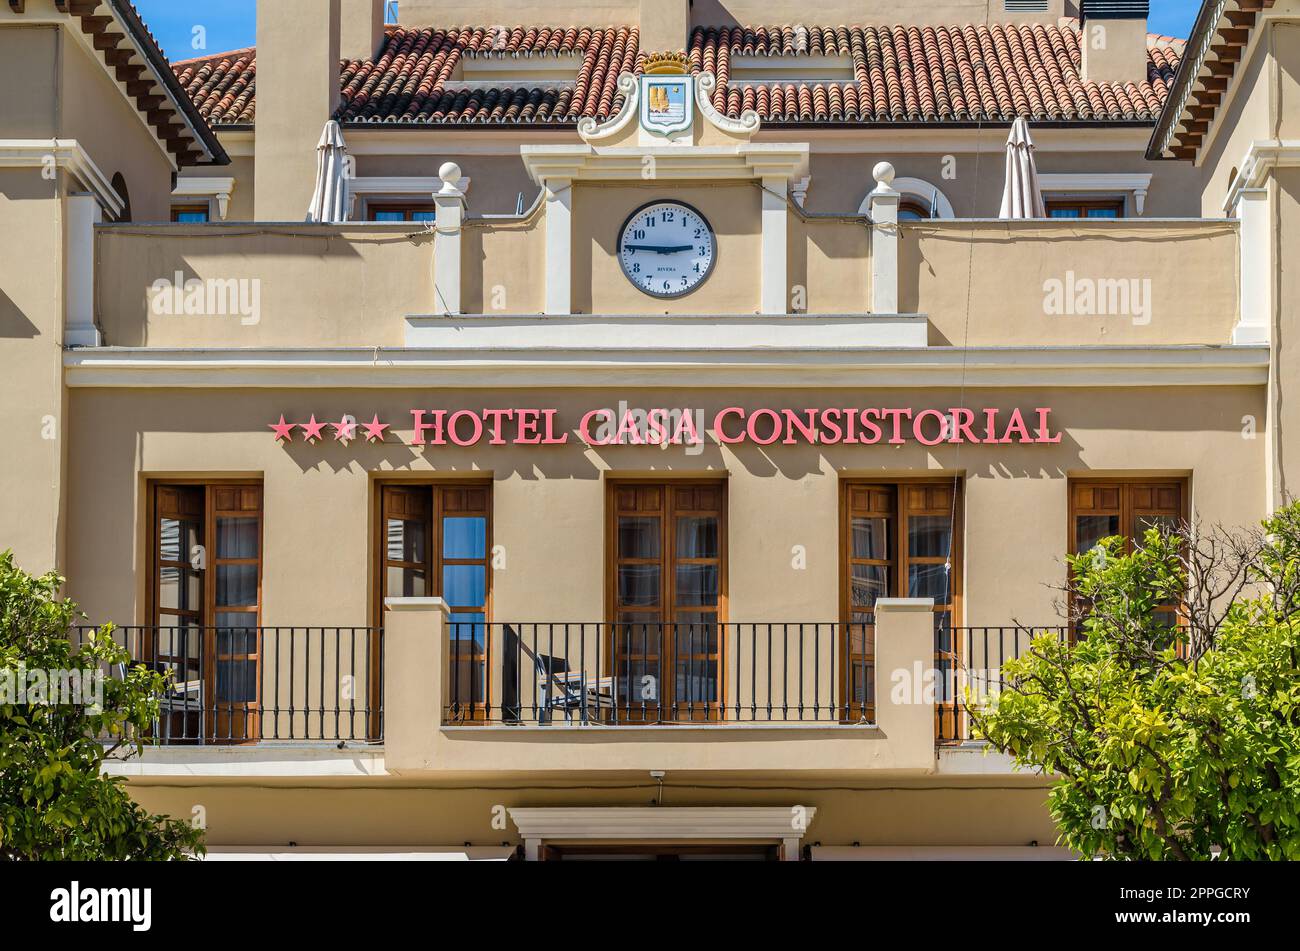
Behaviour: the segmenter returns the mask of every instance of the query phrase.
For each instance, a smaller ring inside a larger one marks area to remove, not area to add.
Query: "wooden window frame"
[[[712,611],[718,626],[716,660],[718,672],[716,701],[707,704],[693,703],[694,715],[689,717],[679,711],[682,704],[676,697],[676,668],[665,674],[663,657],[656,654],[660,672],[660,691],[652,722],[665,724],[721,719],[730,685],[727,673],[726,626],[729,604],[728,587],[729,559],[728,480],[724,478],[663,478],[645,477],[610,479],[605,484],[605,610],[608,632],[604,649],[604,676],[617,677],[617,661],[614,631],[620,622],[617,586],[618,566],[620,562],[618,547],[618,490],[629,487],[659,487],[664,490],[660,516],[660,563],[662,572],[658,620],[644,623],[668,624],[677,613],[710,613],[710,609],[675,605],[676,565],[695,563],[691,558],[680,562],[676,555],[676,519],[678,515],[704,514],[704,510],[692,509],[678,510],[671,502],[674,488],[706,487],[718,490],[718,604]],[[697,659],[697,654],[692,653],[687,660]],[[621,720],[628,711],[621,711]],[[624,613],[654,613],[630,611]],[[712,659],[713,654],[701,655]]]
[[[852,558],[852,523],[855,512],[851,503],[852,490],[864,488],[892,491],[893,512],[887,513],[890,521],[890,591],[883,597],[907,597],[909,569],[913,565],[950,563],[950,605],[935,605],[934,615],[948,615],[948,631],[952,632],[962,625],[964,606],[964,500],[966,481],[964,477],[879,478],[841,478],[839,496],[839,559],[840,619],[844,634],[840,646],[840,682],[837,686],[845,693],[837,699],[845,722],[875,721],[875,706],[868,703],[859,703],[853,698],[851,673],[856,657],[874,669],[874,625],[869,625],[863,653],[852,651],[849,635],[855,612],[852,602],[852,565],[864,561]],[[908,545],[908,522],[911,517],[926,517],[947,514],[951,519],[951,551],[945,559],[935,556],[911,556]],[[910,490],[929,487],[946,488],[953,493],[950,505],[942,510],[936,507],[908,508]],[[936,642],[934,657],[936,670],[942,670],[945,662],[961,663],[959,639],[949,633],[949,651],[941,651]],[[936,716],[952,722],[958,713],[952,697],[936,701]],[[940,719],[941,735],[954,735]]]
[[[141,647],[143,657],[156,659],[160,656],[157,628],[179,626],[164,624],[160,590],[162,564],[159,555],[161,543],[158,491],[167,487],[203,489],[202,538],[207,560],[203,578],[202,603],[197,626],[201,633],[201,668],[203,691],[200,708],[203,726],[194,742],[256,743],[260,737],[264,667],[260,633],[255,637],[255,651],[219,655],[216,642],[216,613],[254,613],[254,628],[260,631],[264,604],[265,532],[266,486],[261,478],[151,478],[145,482],[147,529],[145,535],[147,548],[145,562],[150,572],[146,592],[146,611],[150,631]],[[258,554],[256,559],[217,559],[217,518],[221,516],[244,517],[245,509],[231,510],[217,509],[215,490],[223,488],[257,488],[258,504],[255,514],[258,521]],[[251,610],[243,606],[217,608],[216,599],[216,568],[218,563],[256,564],[256,607]],[[255,662],[253,677],[257,696],[250,702],[235,703],[219,701],[216,696],[217,664],[221,661],[251,660]]]
[[[1070,555],[1080,554],[1077,522],[1079,516],[1116,514],[1119,520],[1119,535],[1125,539],[1125,554],[1133,553],[1136,539],[1133,532],[1135,517],[1145,514],[1156,516],[1176,516],[1182,524],[1189,520],[1190,480],[1185,476],[1153,476],[1097,477],[1070,477],[1067,481],[1067,550]],[[1135,489],[1172,488],[1178,492],[1179,500],[1175,511],[1163,510],[1156,506],[1137,507],[1132,497]],[[1119,505],[1080,510],[1076,488],[1102,489],[1113,488],[1119,491]],[[1071,627],[1072,636],[1078,636],[1079,632],[1072,622]]]
[[[366,220],[373,222],[378,220],[375,216],[381,212],[393,213],[398,212],[402,213],[404,222],[417,223],[413,216],[417,213],[436,214],[436,207],[433,202],[415,201],[367,201],[365,206]]]
[[[1079,199],[1065,197],[1045,198],[1045,211],[1048,218],[1052,218],[1051,211],[1055,208],[1066,208],[1078,210],[1080,214],[1074,216],[1058,218],[1054,220],[1087,220],[1091,217],[1085,213],[1090,209],[1106,208],[1111,209],[1116,209],[1118,213],[1114,218],[1121,219],[1127,218],[1127,202],[1125,198],[1119,196],[1111,198],[1101,198]],[[1114,220],[1099,217],[1090,220]]]
[[[170,207],[170,222],[175,223],[180,223],[179,214],[202,212],[206,217],[203,223],[210,223],[212,219],[211,202],[193,202],[191,203],[173,203]],[[191,221],[186,224],[193,224]]]

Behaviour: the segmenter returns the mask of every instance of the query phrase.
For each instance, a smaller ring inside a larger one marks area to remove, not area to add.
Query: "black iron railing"
[[[383,637],[381,629],[365,627],[258,627],[132,626],[113,628],[111,638],[128,651],[130,662],[106,673],[122,678],[128,666],[141,665],[169,678],[149,739],[162,745],[233,744],[278,741],[323,742],[380,742],[383,737]],[[76,628],[73,645],[81,644],[94,628]]]
[[[936,630],[935,664],[936,738],[941,743],[963,742],[972,738],[967,697],[979,703],[1000,691],[1004,687],[1003,664],[1027,651],[1033,639],[1045,633],[1064,641],[1071,637],[1068,626],[981,626]]]
[[[444,722],[455,724],[574,725],[735,724],[746,723],[868,723],[874,721],[873,632],[871,624],[714,622],[706,620],[686,623],[455,623],[450,625],[449,662],[445,687]]]

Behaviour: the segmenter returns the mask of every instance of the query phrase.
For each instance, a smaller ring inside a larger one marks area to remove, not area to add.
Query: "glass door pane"
[[[435,486],[433,490],[436,543],[438,593],[450,607],[449,630],[450,688],[462,715],[477,718],[485,716],[489,705],[487,608],[489,575],[488,566],[489,489],[485,486]]]
[[[212,532],[210,557],[213,609],[208,648],[214,674],[210,690],[212,729],[217,739],[233,742],[254,742],[261,737],[261,666],[260,595],[261,573],[262,495],[260,486],[219,484],[208,487]]]
[[[666,593],[665,492],[662,486],[623,486],[615,489],[616,512],[614,518],[615,553],[614,578],[615,620],[611,648],[617,718],[637,722],[658,722],[663,689],[661,663],[665,648]]]
[[[141,656],[132,659],[171,678],[170,685],[160,704],[156,733],[167,742],[200,741],[203,737],[204,680],[205,662],[203,626],[206,618],[204,553],[205,531],[205,493],[201,486],[157,486],[153,490],[155,514],[155,541],[153,553],[153,631],[141,641]]]
[[[892,485],[850,485],[845,488],[844,534],[848,549],[843,553],[846,590],[843,596],[842,616],[846,624],[842,649],[840,717],[848,722],[873,721],[875,708],[874,659],[874,607],[879,598],[893,596],[896,585],[896,492]]]

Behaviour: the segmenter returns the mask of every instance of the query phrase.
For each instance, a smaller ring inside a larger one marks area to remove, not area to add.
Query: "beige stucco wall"
[[[114,226],[98,229],[97,313],[107,344],[118,346],[402,346],[402,314],[433,311],[433,235],[421,225],[295,226],[264,227],[252,234],[246,226],[175,226],[147,229]],[[183,280],[258,281],[242,287],[250,304],[256,287],[260,313],[221,315],[220,308],[201,316],[172,315],[152,306],[154,281],[175,282],[179,271]]]
[[[674,184],[670,189],[661,184],[603,186],[579,181],[573,187],[573,311],[580,313],[755,313],[759,308],[758,262],[761,258],[760,191],[752,183]],[[623,274],[615,252],[623,222],[642,204],[667,197],[684,202],[697,208],[714,228],[717,245],[714,272],[693,294],[673,300],[653,301],[633,287]]]
[[[131,794],[149,810],[191,819],[195,805],[206,811],[208,845],[386,846],[459,844],[488,845],[520,842],[513,822],[504,829],[493,827],[494,807],[642,806],[654,800],[658,788],[641,773],[608,784],[635,786],[618,790],[583,781],[580,788],[513,788],[499,781],[484,784],[498,788],[430,788],[383,779],[366,783],[241,782],[164,785],[131,782]],[[946,845],[950,846],[1054,844],[1056,835],[1045,806],[1047,792],[1041,785],[1004,777],[983,785],[949,779],[939,788],[838,778],[834,782],[785,784],[779,779],[755,776],[738,785],[770,788],[738,788],[714,781],[676,787],[671,780],[665,793],[667,806],[704,806],[809,805],[818,810],[804,837],[804,844],[843,845]]]
[[[918,222],[900,226],[900,311],[929,314],[933,345],[1225,344],[1230,341],[1238,307],[1235,262],[1238,256],[1236,224],[1229,222],[1150,223],[1127,221]],[[1075,280],[1151,282],[1136,286],[1151,306],[1115,315],[1052,314],[1047,310],[1048,281],[1059,281],[1063,290],[1072,271]]]
[[[389,474],[444,479],[479,475],[493,481],[493,542],[507,552],[507,565],[493,573],[493,615],[498,621],[604,620],[603,480],[619,474],[717,475],[728,480],[730,619],[735,621],[838,620],[838,486],[840,478],[965,474],[966,621],[971,624],[1050,623],[1055,619],[1049,585],[1063,581],[1067,523],[1067,477],[1092,472],[1191,475],[1193,509],[1209,523],[1251,524],[1264,515],[1264,396],[1263,387],[990,390],[952,388],[918,390],[788,391],[610,390],[536,392],[403,390],[73,390],[69,508],[71,592],[97,621],[143,621],[143,493],[145,476],[254,475],[265,480],[264,625],[363,624],[371,622],[371,505],[375,480]],[[411,408],[556,407],[571,427],[587,409],[617,405],[621,399],[633,406],[700,407],[707,423],[724,406],[804,407],[867,405],[1053,408],[1053,422],[1065,432],[1059,446],[716,446],[692,456],[685,449],[624,446],[596,448],[506,446],[417,448],[402,445],[276,444],[267,426],[283,412],[290,420],[372,415],[409,432]],[[1243,415],[1258,420],[1259,438],[1242,439]],[[804,546],[806,568],[795,565],[794,546]]]
[[[1272,137],[1274,107],[1270,85],[1277,63],[1268,50],[1272,26],[1267,26],[1252,33],[1256,38],[1247,57],[1240,66],[1230,88],[1233,97],[1217,114],[1211,126],[1204,151],[1195,164],[1188,162],[1169,163],[1197,169],[1202,213],[1204,217],[1225,217],[1223,204],[1233,179],[1252,142]]]
[[[0,169],[0,325],[0,406],[5,407],[9,422],[4,461],[0,466],[0,550],[12,548],[21,566],[39,573],[62,566],[63,482],[65,432],[65,395],[60,374],[63,318],[63,203],[60,198],[60,182],[46,179],[39,168]]]
[[[173,165],[132,101],[127,100],[121,88],[106,72],[102,63],[95,61],[80,42],[67,36],[61,56],[62,84],[59,112],[60,137],[77,139],[108,179],[120,172],[127,183],[133,222],[167,222]]]
[[[803,131],[792,134],[811,142],[810,170],[812,178],[805,206],[815,212],[854,213],[875,184],[871,172],[877,161],[890,161],[900,178],[917,178],[938,189],[951,204],[956,218],[998,218],[1005,175],[1004,148],[1007,130],[1000,128],[952,131],[945,146],[932,145],[927,151],[904,143],[849,151],[832,136]],[[1197,217],[1200,212],[1197,195],[1198,174],[1187,162],[1146,162],[1137,143],[1131,150],[1092,151],[1089,147],[1095,139],[1130,134],[1116,130],[1074,130],[1055,133],[1064,142],[1036,150],[1036,166],[1042,174],[1088,174],[1103,173],[1150,174],[1152,178],[1141,218]],[[759,133],[764,142],[793,136],[775,127]],[[1138,217],[1130,192],[1128,216]],[[921,196],[928,205],[932,194],[928,187]],[[1088,198],[1088,192],[1072,192],[1067,194]],[[1112,197],[1103,191],[1093,197]]]
[[[0,30],[0,138],[49,138],[54,136],[57,127],[55,106],[59,85],[58,49],[61,41],[57,27],[5,23]]]

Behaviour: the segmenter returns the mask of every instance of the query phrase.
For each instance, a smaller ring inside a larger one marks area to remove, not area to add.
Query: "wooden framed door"
[[[449,666],[447,714],[455,719],[484,719],[492,705],[489,672],[491,661],[487,627],[490,596],[490,485],[484,483],[443,485],[396,483],[379,485],[379,612],[386,597],[442,597],[450,608],[447,653]]]
[[[964,659],[953,628],[960,614],[961,582],[961,480],[932,479],[892,483],[846,481],[841,485],[841,617],[844,633],[840,648],[840,712],[846,722],[875,722],[875,603],[882,597],[934,598],[934,664],[936,675],[936,716],[943,735],[951,736],[958,710],[956,673]]]
[[[612,621],[607,649],[619,721],[649,723],[698,722],[720,719],[723,694],[726,549],[725,484],[718,481],[663,482],[623,482],[610,484],[608,546],[610,565],[607,597]]]
[[[262,561],[262,489],[260,483],[227,481],[209,483],[190,481],[151,484],[150,491],[151,630],[143,646],[144,655],[156,670],[173,673],[174,685],[162,702],[158,730],[170,741],[245,743],[260,740],[262,691],[262,639],[260,625]]]

